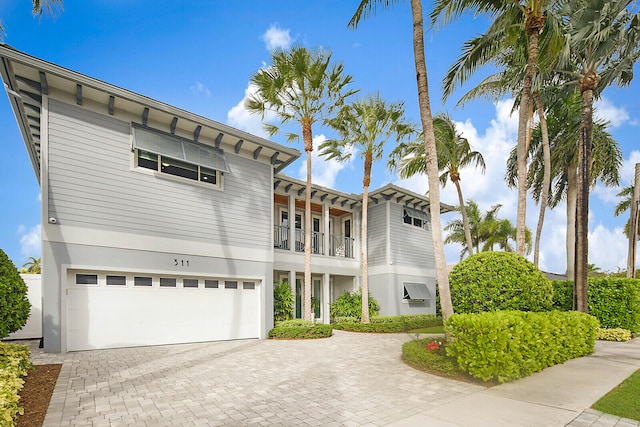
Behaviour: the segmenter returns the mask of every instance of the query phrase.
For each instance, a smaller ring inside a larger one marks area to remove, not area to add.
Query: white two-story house
[[[286,280],[296,294],[296,313],[299,318],[303,291],[304,205],[305,183],[284,175],[283,170],[301,155],[298,151],[22,53],[0,43],[0,73],[42,192],[42,299],[44,347],[48,352],[264,337],[273,326],[273,283]],[[435,269],[428,217],[429,199],[391,184],[370,193],[369,224],[369,275],[371,293],[381,304],[381,314],[435,313]],[[312,195],[312,278],[316,320],[329,323],[329,305],[343,292],[359,289],[361,247],[359,243],[362,197],[314,185]]]

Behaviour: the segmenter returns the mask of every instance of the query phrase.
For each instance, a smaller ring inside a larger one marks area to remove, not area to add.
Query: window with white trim
[[[147,169],[165,174],[205,183],[220,187],[222,173],[230,173],[224,152],[217,148],[191,141],[169,134],[134,124],[133,131],[133,147],[135,155],[135,167]]]
[[[404,206],[403,211],[403,222],[406,224],[412,225],[420,228],[424,228],[428,222],[428,215],[422,211]]]

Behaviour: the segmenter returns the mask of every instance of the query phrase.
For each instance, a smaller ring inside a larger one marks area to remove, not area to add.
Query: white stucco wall
[[[31,308],[30,315],[24,327],[20,330],[8,336],[7,339],[25,339],[42,338],[42,291],[41,274],[21,274],[21,276],[25,282],[28,288],[28,298],[31,304]]]

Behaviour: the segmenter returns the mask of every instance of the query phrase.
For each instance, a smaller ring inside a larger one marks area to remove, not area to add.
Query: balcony
[[[329,256],[348,258],[354,258],[354,247],[355,239],[349,237],[329,235]],[[274,248],[284,250],[291,250],[289,243],[289,227],[285,225],[274,225]],[[324,238],[324,233],[313,231],[311,237],[311,250],[312,254],[325,255]],[[295,229],[295,238],[294,247],[296,252],[304,252],[305,238],[304,230],[300,229]]]

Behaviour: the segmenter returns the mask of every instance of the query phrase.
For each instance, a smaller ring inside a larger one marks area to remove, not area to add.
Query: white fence
[[[30,315],[24,327],[18,331],[9,335],[6,339],[12,340],[15,339],[27,339],[42,338],[42,293],[41,274],[21,274],[21,276],[25,282],[28,288],[28,298],[31,304],[31,308]]]

